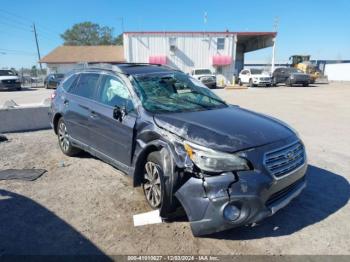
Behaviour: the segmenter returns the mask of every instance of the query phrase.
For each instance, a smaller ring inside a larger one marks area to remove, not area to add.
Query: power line
[[[1,51],[11,52],[20,53],[29,54],[33,55],[34,54],[35,56],[35,53],[22,50],[18,50],[10,49],[0,48]]]
[[[27,27],[29,23],[30,25],[32,21],[28,18],[21,16],[18,15],[2,9],[0,9],[0,12],[4,13],[13,20],[11,21],[17,24],[18,23],[19,23],[23,26]],[[61,34],[57,32],[55,32],[51,29],[53,28],[49,28],[40,24],[36,23],[37,31],[41,31],[45,33],[46,34],[50,34],[53,36],[58,36]],[[26,22],[23,22],[24,21]]]

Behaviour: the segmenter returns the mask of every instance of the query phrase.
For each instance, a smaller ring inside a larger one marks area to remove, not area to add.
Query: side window
[[[114,76],[105,75],[102,78],[100,85],[99,93],[97,98],[99,102],[109,106],[115,107],[116,106],[126,106],[129,111],[133,108],[133,107],[130,94],[128,89],[122,81],[118,78]]]
[[[79,75],[75,74],[71,76],[67,79],[66,79],[62,85],[64,90],[68,92],[71,88],[73,88],[74,85],[75,87],[78,77],[78,76]]]
[[[241,73],[242,75],[246,75],[247,73],[246,69],[245,71],[244,69]]]
[[[96,89],[99,78],[99,74],[89,73],[83,73],[81,74],[80,75],[79,80],[76,85],[72,88],[72,92],[70,93],[80,96],[91,99],[93,98],[95,90]]]
[[[225,38],[218,38],[217,41],[217,50],[223,50],[225,47]]]

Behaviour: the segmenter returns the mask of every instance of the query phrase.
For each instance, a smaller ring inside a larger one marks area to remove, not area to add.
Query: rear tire
[[[63,119],[64,118],[60,118],[57,125],[57,130],[58,142],[61,150],[65,155],[70,156],[74,156],[78,154],[81,150],[73,146],[69,139],[68,131],[65,123]]]
[[[304,87],[308,87],[310,85],[308,83],[304,83],[303,86]]]

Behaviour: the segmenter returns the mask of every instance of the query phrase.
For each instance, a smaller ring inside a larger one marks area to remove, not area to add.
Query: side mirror
[[[115,106],[115,107],[113,111],[113,118],[119,121],[119,122],[123,122],[122,121],[127,114],[127,111],[125,106],[119,107],[120,106]]]

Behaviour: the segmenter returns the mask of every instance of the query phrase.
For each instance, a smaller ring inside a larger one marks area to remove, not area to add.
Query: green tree
[[[34,64],[31,69],[31,74],[29,75],[36,77],[38,76],[38,71],[36,66]]]
[[[98,24],[90,22],[84,22],[73,25],[73,27],[65,31],[61,36],[64,41],[64,45],[105,45],[122,44],[122,34],[115,38],[113,35],[113,28],[106,26],[101,26]]]

